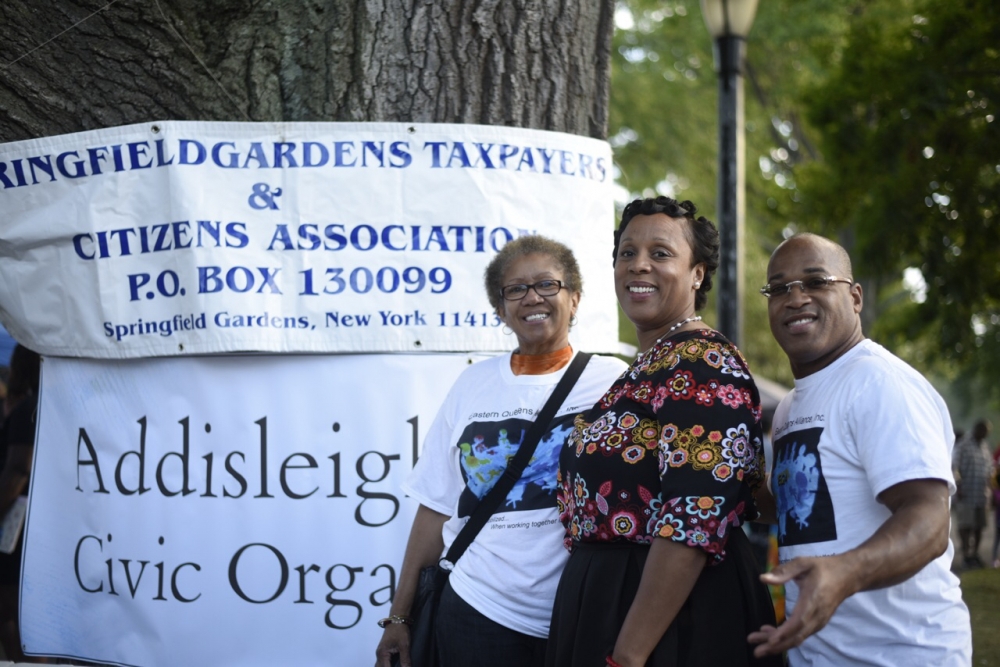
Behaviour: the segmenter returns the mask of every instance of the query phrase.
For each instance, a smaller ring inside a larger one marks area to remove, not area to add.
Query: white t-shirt
[[[954,439],[950,417],[943,399],[917,371],[873,341],[865,340],[823,370],[795,381],[795,389],[782,400],[774,416],[774,449],[771,484],[777,503],[779,523],[779,553],[782,564],[794,558],[840,554],[863,544],[892,514],[876,498],[884,489],[908,480],[933,478],[946,481],[952,494],[955,489],[951,468],[951,451]],[[946,552],[905,582],[885,588],[854,594],[841,604],[827,625],[788,653],[791,666],[840,667],[845,665],[912,666],[968,666],[971,661],[971,634],[969,613],[961,597],[958,578],[950,572],[954,549],[950,541]],[[786,583],[786,601],[791,612],[799,595],[796,584]]]
[[[594,355],[553,420],[553,426],[542,439],[523,474],[501,506],[458,561],[449,581],[457,594],[479,612],[505,627],[536,637],[547,637],[556,587],[569,553],[563,546],[564,530],[559,520],[555,493],[559,454],[577,413],[592,407],[628,366],[618,359]],[[478,502],[494,484],[566,369],[543,375],[513,375],[509,353],[474,364],[464,371],[451,389],[427,435],[421,454],[402,489],[424,506],[451,517],[443,527],[445,554]]]

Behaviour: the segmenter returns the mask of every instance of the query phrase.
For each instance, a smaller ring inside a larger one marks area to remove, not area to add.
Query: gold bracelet
[[[407,625],[412,624],[412,620],[409,616],[393,615],[388,616],[388,617],[381,619],[377,622],[379,627],[384,629],[387,625],[394,624],[405,624]]]

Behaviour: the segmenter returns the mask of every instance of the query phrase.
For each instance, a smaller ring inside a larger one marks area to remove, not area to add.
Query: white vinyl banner
[[[613,215],[611,150],[607,142],[561,133],[477,125],[357,123],[232,123],[168,121],[126,126],[0,145],[0,322],[20,341],[43,354],[95,358],[124,358],[241,351],[288,352],[406,352],[510,349],[482,288],[483,269],[501,246],[519,235],[539,233],[566,242],[576,253],[586,284],[574,341],[582,350],[614,352],[617,348],[617,317],[611,266]]]
[[[441,401],[460,371],[482,354],[395,354],[391,355],[337,355],[229,356],[111,361],[45,358],[23,566],[20,628],[27,652],[124,665],[159,666],[353,666],[374,664],[374,650],[381,633],[375,621],[387,615],[416,505],[398,492]]]

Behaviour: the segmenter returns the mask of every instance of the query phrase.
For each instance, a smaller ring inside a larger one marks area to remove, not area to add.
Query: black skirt
[[[777,667],[784,664],[783,657],[753,658],[753,645],[747,643],[747,635],[765,624],[775,625],[774,611],[767,588],[759,579],[759,569],[753,557],[748,539],[741,529],[735,529],[727,540],[725,561],[704,567],[689,597],[647,661],[647,667]],[[632,543],[583,543],[576,545],[560,580],[555,600],[546,660],[547,667],[604,667],[606,657],[612,653],[617,637],[637,591],[649,548]]]

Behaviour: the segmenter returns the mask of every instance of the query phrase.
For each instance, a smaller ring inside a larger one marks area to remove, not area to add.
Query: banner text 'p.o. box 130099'
[[[576,337],[583,349],[615,352],[618,330],[610,262],[612,216],[610,148],[606,142],[564,134],[488,126],[306,123],[285,124],[159,122],[0,145],[0,322],[19,340],[48,355],[120,358],[242,351],[293,352],[401,352],[510,349],[482,287],[483,269],[500,247],[517,236],[538,233],[565,242],[575,251],[586,281]]]

